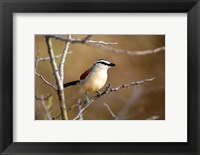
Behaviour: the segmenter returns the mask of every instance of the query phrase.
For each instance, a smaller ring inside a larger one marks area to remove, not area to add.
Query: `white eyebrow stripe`
[[[101,63],[102,62],[108,64],[112,64],[108,61],[104,60],[98,60],[97,63]]]

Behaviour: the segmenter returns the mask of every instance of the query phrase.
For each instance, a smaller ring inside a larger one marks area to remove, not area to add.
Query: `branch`
[[[49,97],[45,97],[43,96],[44,97],[38,96],[36,95],[35,98],[37,100],[47,100],[48,98]]]
[[[83,113],[91,104],[92,103],[96,100],[97,100],[103,96],[108,94],[112,92],[119,91],[121,89],[123,89],[131,87],[136,85],[140,85],[144,83],[153,81],[156,78],[154,77],[150,78],[148,78],[140,81],[132,82],[128,84],[124,84],[114,88],[112,88],[110,84],[107,86],[105,90],[101,93],[99,93],[93,97],[90,98],[90,104],[88,104],[82,109],[81,113]],[[68,111],[73,109],[74,108],[78,107],[78,105],[74,105],[68,109]],[[81,102],[81,105],[86,104],[86,101],[82,101],[84,102]],[[77,119],[79,117],[79,113],[78,115],[73,119]]]
[[[48,107],[46,105],[44,96],[43,95],[39,98],[42,100],[40,100],[43,108],[48,119],[51,120],[52,120],[52,118],[49,111]]]
[[[45,112],[46,116],[48,119],[48,120],[52,120],[52,118],[48,108],[46,105],[45,100],[49,100],[48,99],[50,95],[46,97],[45,98],[42,94],[41,96],[35,96],[35,99],[40,101],[43,108]]]
[[[89,45],[91,44],[95,44],[108,45],[115,45],[119,43],[113,42],[108,42],[100,41],[86,40],[92,36],[90,35],[87,36],[83,39],[78,39],[70,38],[66,38],[56,35],[47,35],[51,38],[55,38],[54,39],[66,42],[77,43],[81,43]]]
[[[85,107],[80,110],[78,114],[73,120],[75,120],[79,118],[81,117],[79,116],[83,115],[83,112],[90,106],[92,102],[90,102],[90,103],[85,106]],[[82,103],[79,103],[79,105],[82,105]]]
[[[91,37],[93,36],[91,35],[87,35],[86,37],[82,39],[82,43],[84,43]]]
[[[48,85],[57,91],[56,85],[55,87],[52,83],[51,83],[46,80],[42,75],[36,72],[35,71],[35,75],[36,75],[41,78],[44,82],[44,83]]]
[[[39,57],[41,58],[37,57],[35,58],[35,62],[36,66],[39,62],[48,61],[50,61],[50,57],[43,57],[45,58]],[[57,59],[61,58],[62,54],[58,55],[57,56],[56,54],[55,59]],[[72,53],[70,50],[67,54],[67,55]]]
[[[128,88],[132,86],[142,84],[146,82],[150,82],[154,80],[155,78],[156,77],[151,77],[153,78],[145,79],[140,81],[134,82],[128,83],[130,84],[124,84],[114,88],[112,88],[110,84],[106,87],[105,91],[101,92],[103,93],[98,94],[95,96],[91,98],[90,97],[90,101],[94,101],[101,97],[110,93],[111,92],[119,91],[121,89]]]
[[[64,77],[64,66],[66,55],[67,55],[70,44],[70,42],[66,42],[68,43],[65,43],[64,51],[63,52],[59,66],[60,72],[60,79],[61,83],[63,83]],[[68,38],[71,38],[71,36],[70,34]]]
[[[79,116],[79,120],[83,120],[83,116],[82,109],[81,101],[82,100],[78,99],[78,108],[80,115]]]
[[[49,56],[50,56],[50,61],[53,71],[58,87],[57,91],[59,99],[61,111],[62,117],[62,119],[68,120],[67,112],[65,102],[65,100],[63,88],[63,84],[61,80],[60,81],[60,76],[59,74],[57,65],[55,59],[54,53],[53,51],[51,39],[47,36],[46,38],[46,42]]]
[[[118,49],[111,47],[106,46],[98,44],[93,44],[89,43],[88,45],[89,45],[93,47],[100,48],[104,50],[112,52],[118,54],[125,54],[133,56],[138,55],[144,55],[157,53],[162,51],[166,49],[165,48],[164,46],[154,49],[150,50],[138,51],[134,51],[126,50]]]
[[[37,70],[38,63],[41,62],[46,61],[50,61],[50,58],[48,57],[41,58],[37,57],[35,59],[35,70]],[[60,58],[62,55],[60,54],[61,55],[56,55],[55,58],[56,59]]]
[[[109,42],[97,41],[89,40],[85,40],[85,38],[83,39],[72,39],[74,38],[69,39],[69,38],[67,39],[57,35],[51,35],[48,37],[51,37],[57,40],[64,41],[64,42],[79,43],[83,43],[89,46],[95,47],[96,48],[100,48],[104,50],[112,52],[118,54],[125,54],[133,56],[137,55],[141,55],[154,54],[165,50],[165,47],[164,46],[149,50],[139,51],[132,51],[128,50],[118,49],[111,47],[105,46],[108,45],[115,45],[119,43],[113,42]]]
[[[111,109],[108,104],[104,103],[103,102],[104,105],[107,109],[111,115],[116,121],[117,119],[117,117],[116,116]]]
[[[119,43],[115,42],[109,42],[99,41],[87,40],[86,44],[87,42],[88,46],[90,44],[94,44],[107,45],[117,45]]]
[[[45,61],[50,61],[50,57],[43,57],[45,58],[39,57],[41,58],[36,58],[37,63],[38,62]],[[53,58],[57,59],[61,58],[62,54],[58,55],[57,55]]]

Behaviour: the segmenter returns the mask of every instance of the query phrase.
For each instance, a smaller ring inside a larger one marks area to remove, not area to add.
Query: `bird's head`
[[[103,59],[99,59],[99,61],[98,59],[94,65],[95,67],[103,69],[107,69],[106,70],[112,67],[117,66],[115,64],[107,60]]]

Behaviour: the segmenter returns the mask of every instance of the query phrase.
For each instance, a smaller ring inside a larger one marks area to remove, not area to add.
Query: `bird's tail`
[[[64,86],[64,88],[68,87],[72,85],[75,85],[79,83],[79,80],[75,80],[77,81],[71,81],[73,82],[66,83],[62,86]]]

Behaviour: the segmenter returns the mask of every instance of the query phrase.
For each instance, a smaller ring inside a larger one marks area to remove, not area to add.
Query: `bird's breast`
[[[82,83],[82,87],[85,91],[89,93],[98,91],[99,90],[104,86],[107,80],[107,72],[103,71],[101,72],[94,72],[87,77]]]

